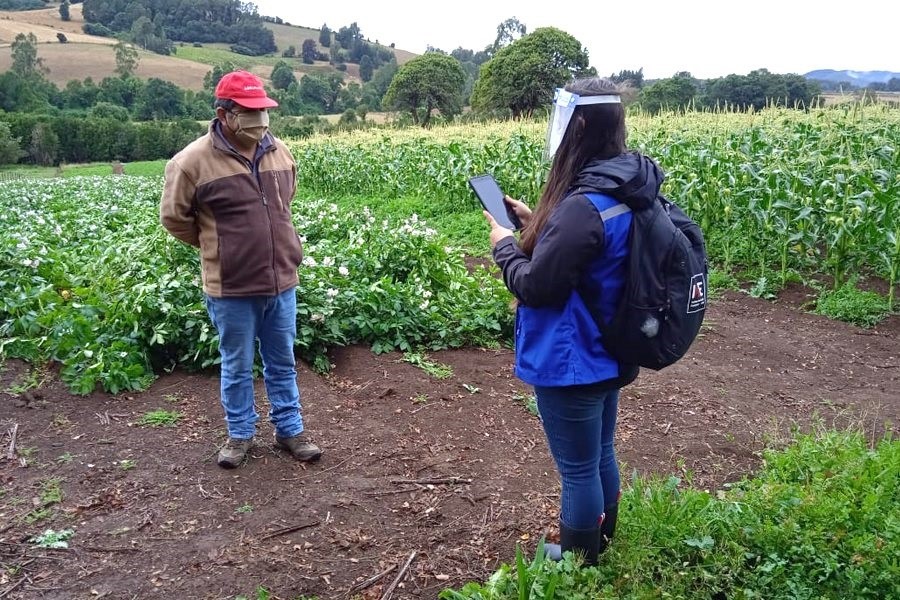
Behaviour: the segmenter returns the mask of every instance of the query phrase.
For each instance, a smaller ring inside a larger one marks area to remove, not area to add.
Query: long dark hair
[[[521,241],[522,250],[530,256],[552,211],[562,200],[571,187],[576,177],[587,162],[593,159],[609,159],[624,153],[626,149],[625,109],[620,102],[576,106],[560,145],[553,158],[548,178],[530,223],[523,231]],[[573,80],[565,89],[580,96],[620,95],[621,91],[616,84],[605,78],[593,77]]]

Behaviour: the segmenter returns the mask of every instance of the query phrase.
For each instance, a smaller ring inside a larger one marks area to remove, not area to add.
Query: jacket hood
[[[624,203],[634,210],[639,210],[647,207],[656,199],[665,176],[661,168],[651,159],[637,152],[627,152],[610,159],[595,159],[588,162],[576,177],[573,183],[573,192],[594,191],[608,195]]]

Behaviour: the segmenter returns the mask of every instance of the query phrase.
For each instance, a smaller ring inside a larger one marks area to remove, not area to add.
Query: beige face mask
[[[237,113],[231,113],[234,118],[235,126],[233,130],[234,134],[240,139],[248,143],[257,143],[261,141],[267,133],[269,124],[269,119],[268,112],[264,110],[254,110]]]

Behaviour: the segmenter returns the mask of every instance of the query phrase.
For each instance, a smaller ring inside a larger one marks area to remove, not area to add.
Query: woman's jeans
[[[561,477],[561,520],[568,528],[583,530],[597,528],[607,506],[616,502],[620,488],[620,476],[613,445],[619,389],[601,391],[599,384],[563,387],[535,387],[538,408],[550,450]]]
[[[275,427],[276,436],[291,437],[304,431],[300,408],[300,396],[296,378],[294,343],[296,335],[296,300],[295,287],[275,296],[260,296],[229,298],[217,298],[206,296],[206,304],[211,319],[219,334],[219,347],[221,358],[221,400],[225,413],[229,436],[237,440],[253,438],[258,417],[255,406],[252,371],[255,355],[257,338],[263,363],[263,374],[270,407],[269,418]]]

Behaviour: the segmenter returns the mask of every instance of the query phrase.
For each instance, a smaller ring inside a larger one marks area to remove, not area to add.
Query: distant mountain
[[[887,71],[863,71],[822,69],[809,72],[804,75],[805,78],[814,80],[838,83],[845,82],[849,82],[855,86],[860,87],[865,87],[872,83],[877,82],[886,83],[893,78],[900,78],[900,73]]]

